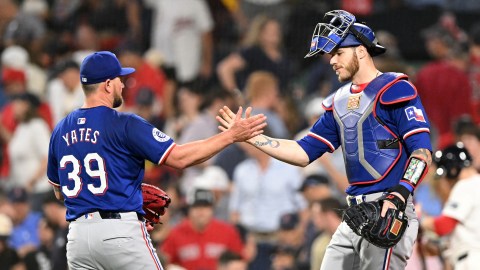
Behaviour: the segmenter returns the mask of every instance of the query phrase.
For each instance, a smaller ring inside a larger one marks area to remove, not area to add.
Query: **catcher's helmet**
[[[372,56],[380,55],[386,51],[386,48],[379,44],[372,29],[363,23],[357,22],[355,16],[348,12],[341,10],[333,10],[325,14],[323,23],[318,23],[312,36],[311,44],[309,53],[304,57],[310,57],[315,55],[318,53],[322,54],[326,53],[330,53],[338,47],[353,47],[361,45],[364,45]]]
[[[439,150],[435,152],[433,160],[436,166],[437,166],[436,173],[437,176],[444,177],[451,179],[456,179],[460,173],[462,169],[471,165],[472,161],[470,156],[468,152],[464,147],[463,143],[459,142],[455,144],[450,146],[449,146],[443,150]]]

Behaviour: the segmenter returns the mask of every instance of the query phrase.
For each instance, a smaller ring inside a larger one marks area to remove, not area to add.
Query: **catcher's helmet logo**
[[[155,139],[160,142],[165,142],[169,140],[170,138],[170,137],[159,130],[160,129],[155,128],[152,130],[152,134]]]

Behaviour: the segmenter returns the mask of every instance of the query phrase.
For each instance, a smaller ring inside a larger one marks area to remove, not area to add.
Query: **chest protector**
[[[399,73],[384,73],[379,76],[369,83],[365,89],[359,93],[352,93],[350,89],[352,84],[348,84],[339,89],[333,96],[332,104],[334,117],[340,128],[341,142],[346,168],[347,176],[351,185],[373,183],[382,180],[389,172],[393,166],[397,163],[402,155],[405,159],[406,154],[402,147],[399,136],[393,133],[380,119],[376,117],[375,108],[379,97],[396,82],[407,77],[403,74]]]

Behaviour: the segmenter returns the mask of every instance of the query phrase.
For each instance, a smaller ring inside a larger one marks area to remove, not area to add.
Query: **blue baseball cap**
[[[120,63],[117,58],[114,54],[108,51],[100,51],[89,55],[84,59],[81,65],[80,70],[80,79],[82,84],[93,84],[102,82],[108,79],[112,79],[120,76],[124,76],[135,72],[135,69],[130,67],[122,68]]]

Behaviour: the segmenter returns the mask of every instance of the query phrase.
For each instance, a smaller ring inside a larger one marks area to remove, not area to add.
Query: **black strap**
[[[466,253],[462,255],[457,258],[457,261],[460,261],[468,257],[468,253]]]
[[[349,31],[351,31],[354,36],[359,40],[363,43],[362,44],[366,46],[368,51],[375,49],[376,45],[371,41],[364,35],[357,30],[356,30],[354,26],[352,24],[352,27],[350,27]]]
[[[383,140],[377,140],[377,145],[379,149],[399,149],[399,143],[400,139],[397,137],[398,138]]]

